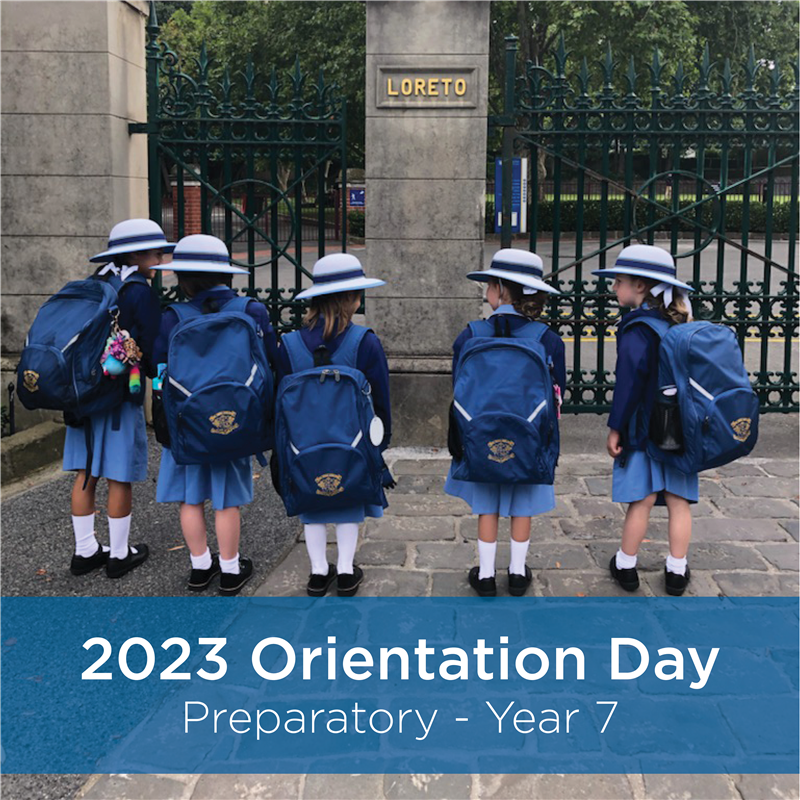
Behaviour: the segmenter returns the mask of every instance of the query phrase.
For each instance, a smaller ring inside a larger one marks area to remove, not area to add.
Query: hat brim
[[[90,258],[90,263],[96,263],[100,262],[105,263],[112,261],[115,256],[136,252],[159,249],[167,253],[172,253],[177,244],[156,240],[142,242],[131,245],[121,245],[109,249]]]
[[[384,285],[387,282],[379,279],[361,278],[353,278],[341,281],[315,285],[310,287],[297,295],[295,299],[307,299],[316,296],[331,294],[347,291],[359,291],[363,289],[373,288]]]
[[[492,277],[512,282],[540,291],[552,294],[561,294],[560,291],[549,285],[542,280],[532,276],[521,275],[520,273],[511,272],[503,270],[488,268],[490,269],[468,273],[466,277],[469,279],[480,282],[487,282]]]
[[[639,277],[653,280],[665,283],[690,291],[694,291],[692,287],[670,276],[665,275],[661,273],[625,267],[612,268],[592,271],[592,275],[605,276],[628,275],[634,277]]]
[[[230,274],[249,274],[249,270],[237,267],[229,264],[217,263],[184,261],[180,261],[179,265],[172,261],[167,263],[152,267],[153,270],[180,272],[200,272]]]

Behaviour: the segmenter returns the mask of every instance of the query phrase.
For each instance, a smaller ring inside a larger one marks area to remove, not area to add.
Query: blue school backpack
[[[164,412],[170,438],[170,451],[176,463],[183,465],[218,463],[255,454],[264,465],[263,451],[271,448],[271,418],[274,382],[264,347],[264,334],[253,318],[245,313],[251,298],[235,297],[223,304],[218,311],[209,313],[186,302],[170,306],[180,319],[169,338],[167,365],[162,384]]]
[[[39,311],[28,333],[17,369],[17,393],[25,408],[64,411],[78,419],[113,409],[124,401],[126,381],[105,376],[100,362],[117,313],[119,294],[132,282],[147,282],[143,275],[134,274],[124,284],[115,274],[104,278],[94,275],[86,279],[70,282],[46,301]]]
[[[507,319],[504,331],[500,314],[491,319],[472,322],[469,326],[473,334],[461,351],[455,371],[453,408],[463,457],[454,462],[453,479],[505,484],[553,484],[560,447],[552,361],[547,355],[541,340],[548,327],[540,322],[531,322],[512,331]]]
[[[286,347],[293,372],[281,381],[276,402],[276,452],[279,462],[281,496],[289,516],[305,513],[331,511],[366,505],[384,505],[381,478],[383,462],[379,447],[370,441],[370,427],[375,417],[369,381],[356,365],[360,343],[369,329],[353,324],[348,328],[334,353],[323,353],[329,363],[315,366],[315,358],[303,342],[299,331],[282,336],[281,346]]]
[[[758,439],[759,400],[751,386],[736,337],[728,327],[704,321],[692,322],[671,326],[666,321],[643,316],[635,324],[648,324],[660,337],[657,406],[671,406],[676,400],[682,436],[678,449],[664,450],[653,441],[648,441],[648,455],[685,473],[691,474],[729,463],[750,453]],[[663,389],[674,386],[676,393],[672,398],[664,396]]]

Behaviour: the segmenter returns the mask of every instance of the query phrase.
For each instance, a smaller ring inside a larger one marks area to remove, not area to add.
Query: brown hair
[[[667,319],[672,324],[682,324],[689,321],[689,310],[686,306],[682,297],[675,293],[669,307],[665,306],[663,293],[656,296],[654,296],[650,290],[657,285],[657,281],[642,278],[638,278],[644,282],[648,290],[644,302],[646,302],[649,308],[657,309],[663,318]]]
[[[192,298],[204,291],[213,288],[222,284],[231,288],[232,278],[232,273],[222,273],[198,271],[177,271],[176,269],[175,274],[177,276],[178,284],[181,290],[187,297]]]
[[[344,331],[351,320],[354,313],[353,306],[355,300],[360,299],[360,291],[345,291],[325,295],[321,295],[313,297],[303,319],[303,326],[313,328],[321,317],[324,321],[323,339],[327,340]]]
[[[531,320],[535,320],[539,318],[543,311],[547,293],[539,291],[531,295],[524,294],[522,285],[511,281],[502,281],[502,283],[496,279],[492,278],[490,282],[500,285],[506,289],[511,300],[511,303],[516,311]]]

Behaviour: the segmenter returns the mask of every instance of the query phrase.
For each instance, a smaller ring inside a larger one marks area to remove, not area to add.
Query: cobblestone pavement
[[[223,800],[233,798],[290,800],[385,800],[420,798],[535,800],[669,800],[799,800],[797,775],[426,775],[97,775],[89,777],[75,797],[90,800]],[[694,536],[689,558],[693,575],[687,594],[698,596],[798,595],[798,460],[787,458],[749,458],[701,476],[700,501],[694,508]],[[442,494],[448,461],[443,450],[395,450],[386,453],[398,482],[385,517],[364,524],[356,561],[365,568],[362,596],[469,596],[466,573],[476,560],[477,521],[463,502]],[[624,509],[609,502],[610,469],[607,457],[562,454],[556,486],[558,505],[553,511],[534,520],[528,562],[534,573],[533,596],[617,596],[623,593],[608,579],[607,562],[618,545]],[[640,553],[641,595],[663,596],[663,563],[668,548],[665,510],[655,509],[651,531]],[[309,567],[301,534],[295,544],[255,593],[260,596],[302,596]],[[503,570],[508,558],[508,526],[501,528],[498,550],[499,591],[504,594]],[[28,776],[6,776],[3,797],[35,797],[21,790]]]
[[[402,800],[416,798],[538,800],[787,800],[800,798],[797,775],[436,775],[156,775],[92,776],[77,796],[88,800],[225,800],[229,798],[297,800]],[[701,500],[694,509],[694,539],[690,554],[692,580],[687,594],[699,596],[797,595],[798,591],[798,463],[796,458],[752,458],[703,474],[700,491]],[[357,558],[366,575],[361,594],[373,596],[469,596],[466,571],[475,561],[477,523],[466,504],[441,492],[448,462],[441,450],[408,451],[390,450],[392,468],[398,482],[385,518],[365,522]],[[534,572],[533,596],[615,596],[623,593],[609,580],[605,566],[618,545],[623,509],[608,501],[610,483],[608,458],[567,454],[560,461],[557,483],[558,508],[534,521],[528,562]],[[663,563],[668,548],[665,511],[658,509],[640,557],[643,596],[663,595]],[[255,594],[263,596],[302,596],[309,565],[301,535],[295,545]],[[507,527],[498,546],[499,574],[508,556]]]

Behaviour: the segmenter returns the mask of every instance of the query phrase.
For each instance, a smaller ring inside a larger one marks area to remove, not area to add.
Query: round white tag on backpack
[[[378,416],[374,416],[370,424],[369,433],[370,440],[373,445],[377,447],[382,443],[385,431],[383,422]]]

